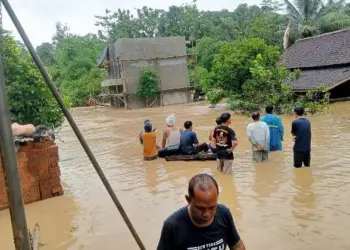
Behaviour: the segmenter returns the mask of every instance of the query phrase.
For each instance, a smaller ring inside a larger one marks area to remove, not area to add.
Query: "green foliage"
[[[91,35],[79,36],[66,33],[66,29],[60,28],[54,37],[54,43],[55,45],[53,53],[54,64],[48,67],[55,83],[56,82],[61,94],[68,97],[73,106],[84,106],[91,97],[95,97],[100,94],[101,88],[101,81],[106,77],[106,70],[97,68],[96,63],[96,59],[103,49],[105,44],[95,35]]]
[[[3,46],[1,51],[4,68],[7,96],[9,103],[12,121],[12,122],[23,123],[21,124],[31,123],[35,125],[60,126],[64,120],[63,115],[58,106],[49,89],[46,85],[40,73],[28,53],[22,53],[23,48],[19,47],[13,37],[8,33],[4,33],[1,40]]]
[[[260,54],[264,60],[265,67],[274,67],[280,55],[278,49],[272,46],[268,46],[264,40],[255,38],[249,38],[251,39],[246,39],[227,44],[222,47],[217,55],[215,55],[212,73],[213,71],[213,81],[216,87],[230,90],[235,93],[241,93],[243,84],[252,77],[250,70],[257,55]]]
[[[314,97],[319,95],[320,90],[313,91],[302,97],[296,98],[289,82],[296,79],[301,75],[299,69],[293,73],[289,72],[284,66],[277,66],[280,54],[277,47],[267,45],[264,40],[253,38],[231,43],[224,46],[215,57],[213,67],[211,85],[206,91],[209,104],[218,104],[222,99],[227,98],[232,109],[247,114],[259,110],[269,104],[274,105],[276,113],[289,113],[292,108],[298,103],[309,109],[311,113],[321,112],[327,102],[328,98],[327,94],[321,96],[324,99],[315,99]]]
[[[219,39],[208,37],[204,37],[200,39],[199,39],[196,46],[195,51],[197,58],[198,65],[210,71],[212,67],[213,60],[215,55],[226,42],[218,40]]]
[[[325,85],[320,85],[317,89],[308,91],[305,95],[300,96],[297,100],[296,104],[305,108],[307,112],[311,114],[322,113],[327,109],[327,105],[329,102],[329,93],[325,91],[327,90],[326,89]]]
[[[158,85],[158,77],[157,75],[152,68],[143,68],[141,72],[140,81],[140,85],[136,93],[139,97],[144,98],[146,99],[146,103],[148,107],[149,106],[151,99],[157,98],[160,93],[160,89]]]

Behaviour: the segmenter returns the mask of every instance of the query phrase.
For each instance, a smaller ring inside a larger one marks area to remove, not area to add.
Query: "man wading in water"
[[[216,148],[217,160],[217,167],[218,171],[230,174],[232,171],[232,166],[234,157],[233,154],[233,150],[237,147],[238,143],[235,133],[229,126],[231,123],[231,115],[228,113],[223,113],[220,117],[222,124],[216,127],[213,134],[212,144],[213,148]]]
[[[302,167],[303,162],[305,167],[310,167],[311,155],[311,124],[309,120],[304,117],[304,108],[300,107],[296,107],[294,110],[295,115],[297,119],[293,121],[292,126],[291,132],[294,138],[295,143],[293,148],[294,154],[294,167],[298,168]]]
[[[226,206],[218,203],[218,197],[219,193],[217,181],[212,176],[205,174],[200,174],[195,176],[190,180],[188,188],[188,195],[185,196],[189,205],[180,209],[167,218],[163,226],[160,239],[157,250],[225,250],[227,247],[231,250],[245,250],[246,248],[237,231],[230,211]]]
[[[269,151],[281,151],[282,149],[282,144],[284,133],[284,129],[283,125],[279,116],[273,114],[274,107],[272,105],[268,105],[265,110],[266,110],[266,114],[261,118],[261,121],[265,122],[269,126],[270,132],[270,136]]]

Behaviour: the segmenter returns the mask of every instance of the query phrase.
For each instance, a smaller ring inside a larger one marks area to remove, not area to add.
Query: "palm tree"
[[[321,0],[293,0],[293,3],[289,0],[284,0],[288,14],[292,23],[297,29],[303,37],[311,36],[317,33],[322,33],[336,30],[344,28],[350,26],[350,16],[345,13],[344,14],[345,0],[337,0],[339,1],[329,0],[326,4]]]

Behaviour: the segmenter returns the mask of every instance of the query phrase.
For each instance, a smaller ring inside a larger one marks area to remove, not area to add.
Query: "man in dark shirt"
[[[216,148],[217,160],[217,168],[219,172],[232,173],[232,166],[234,157],[233,154],[233,150],[237,147],[238,143],[235,133],[229,126],[231,123],[231,115],[228,113],[223,113],[220,117],[222,124],[216,127],[214,130],[212,141],[212,147]]]
[[[236,229],[231,213],[227,207],[218,203],[218,198],[219,192],[217,182],[212,176],[205,174],[200,174],[195,176],[190,180],[188,188],[188,195],[185,196],[189,206],[181,208],[166,219],[163,226],[160,239],[157,250],[225,250],[227,246],[231,250],[244,250],[246,249]]]
[[[311,156],[310,151],[311,153],[311,124],[309,120],[304,117],[304,107],[297,107],[293,110],[297,119],[293,121],[292,126],[291,132],[294,138],[295,143],[293,148],[294,154],[294,167],[298,168],[302,167],[303,162],[305,167],[310,167]]]
[[[181,153],[186,155],[197,154],[202,151],[208,151],[209,149],[207,144],[205,143],[199,143],[196,133],[192,131],[192,127],[193,125],[191,121],[187,121],[183,124],[186,130],[182,132],[180,139],[180,149]]]

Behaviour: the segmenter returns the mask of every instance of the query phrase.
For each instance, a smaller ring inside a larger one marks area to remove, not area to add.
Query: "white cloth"
[[[166,119],[166,124],[169,126],[174,126],[175,124],[176,118],[175,120],[175,116],[176,115],[173,114],[169,115]]]
[[[268,125],[265,122],[259,121],[258,122],[254,122],[248,125],[247,130],[247,134],[250,142],[253,144],[257,144],[261,146],[268,147],[269,145],[270,138],[270,134]],[[255,151],[259,150],[253,145],[253,150]]]

